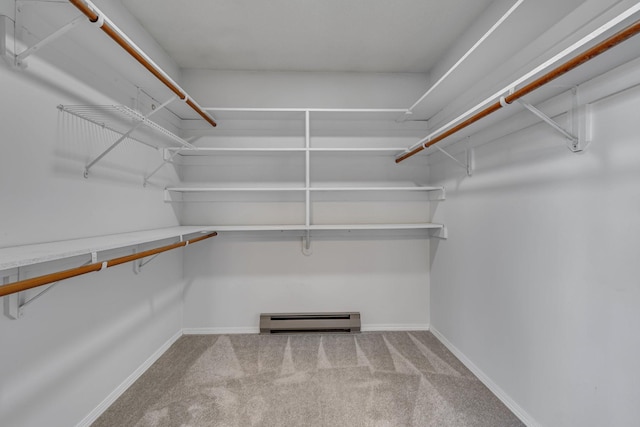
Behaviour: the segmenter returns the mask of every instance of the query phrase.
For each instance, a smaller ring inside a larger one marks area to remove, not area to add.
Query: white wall
[[[542,123],[477,148],[475,174],[470,178],[448,160],[434,157],[430,171],[431,183],[447,186],[447,202],[439,205],[435,216],[449,227],[449,240],[431,243],[431,326],[494,383],[534,425],[555,426],[636,425],[640,414],[640,371],[636,363],[640,358],[640,288],[638,260],[640,256],[640,174],[637,114],[640,109],[640,89],[636,87],[593,104],[593,143],[584,154],[571,154],[564,146],[564,140]],[[599,80],[597,90],[611,91],[625,75],[617,73]],[[640,66],[637,62],[627,73],[638,74]]]
[[[198,69],[186,69],[182,71],[183,87],[188,91],[198,94],[199,103],[206,107],[302,108],[408,108],[426,89],[428,78],[427,74],[411,73],[395,73],[279,72],[221,71]]]
[[[142,188],[142,176],[160,163],[160,154],[154,150],[128,142],[111,153],[91,171],[91,178],[85,179],[82,174],[84,164],[113,141],[114,137],[56,110],[57,104],[114,103],[112,99],[33,56],[26,71],[14,70],[0,60],[0,138],[2,149],[0,159],[0,247],[178,225],[175,212],[162,201],[162,186],[178,177],[169,169],[162,172],[150,187]],[[19,320],[11,320],[0,313],[0,424],[8,426],[71,426],[79,423],[151,356],[181,330],[182,312],[182,253],[176,251],[165,254],[145,267],[141,274],[135,276],[129,264],[64,281],[25,309],[25,316]],[[25,278],[40,274],[46,269],[73,268],[89,260],[77,258],[47,266],[24,268],[21,272]],[[130,253],[129,249],[108,254],[115,257]],[[3,277],[16,271],[0,272]]]
[[[221,234],[213,243],[189,252],[185,259],[186,288],[184,326],[188,331],[257,331],[259,314],[265,312],[333,311],[352,310],[361,311],[363,326],[370,328],[426,328],[428,324],[429,290],[427,238],[394,234],[380,236],[354,235],[346,232],[312,239],[312,256],[302,255],[301,237]],[[424,88],[428,76],[417,74],[296,73],[235,73],[198,70],[183,70],[185,88],[198,94],[202,105],[223,107],[393,108],[407,107]],[[222,156],[216,160],[197,158],[183,168],[182,177],[188,183],[212,181],[217,184],[283,182],[305,186],[304,154],[296,153],[285,156]],[[305,224],[305,197],[283,196],[276,201],[269,195],[255,201],[256,195],[235,197],[224,195],[224,203],[186,203],[179,207],[184,224]],[[326,200],[319,196],[312,204],[312,223],[393,222],[428,221],[429,207],[426,200],[399,199],[389,202],[376,202],[368,194],[366,200]],[[311,178],[315,182],[416,180],[426,183],[426,169],[421,165],[397,167],[392,156],[353,156],[348,158],[311,153]],[[404,132],[387,128],[374,120],[347,126],[345,122],[315,121],[312,113],[311,147],[409,146],[424,132],[424,124],[406,123]],[[235,124],[235,137],[224,136],[229,122],[221,119],[219,129],[223,136],[208,136],[197,143],[204,146],[304,147],[304,120],[293,123],[259,123]]]
[[[300,239],[235,238],[222,234],[211,243],[205,242],[198,248],[190,248],[185,259],[185,271],[187,278],[184,300],[184,326],[187,332],[258,332],[259,313],[337,311],[360,311],[364,328],[371,329],[424,329],[428,323],[428,249],[428,240],[392,237],[383,239],[334,238],[330,240],[316,239],[312,241],[312,256],[302,255]]]

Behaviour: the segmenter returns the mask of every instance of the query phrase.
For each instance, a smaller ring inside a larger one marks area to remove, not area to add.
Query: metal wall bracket
[[[446,156],[452,160],[466,171],[467,176],[473,176],[474,158],[474,150],[468,147],[465,151],[466,163],[459,160],[442,148],[435,144],[433,146],[442,153]]]
[[[139,274],[142,272],[142,268],[146,265],[148,264],[161,254],[156,254],[146,259],[144,258],[140,259],[134,262],[133,263],[133,270],[134,274]],[[134,254],[138,252],[138,250],[134,248],[133,252]],[[180,242],[184,241],[183,240],[183,236],[180,236]]]
[[[14,23],[10,18],[6,16],[0,15],[0,55],[7,63],[11,65],[15,64],[15,57],[9,50],[8,44],[8,40],[14,38]]]
[[[19,319],[23,313],[20,307],[21,304],[24,299],[24,292],[21,292],[12,294],[3,297],[4,303],[4,314],[9,318],[15,320]],[[19,267],[16,273],[8,275],[3,278],[3,284],[8,284],[20,280],[21,272]]]
[[[446,240],[448,237],[448,231],[447,227],[443,226],[444,227],[440,228],[430,231],[430,237],[438,238],[439,239]]]
[[[104,151],[92,161],[88,163],[84,170],[84,177],[88,178],[89,174],[89,170],[105,156],[119,145],[125,140],[140,126],[148,119],[153,115],[165,107],[178,98],[174,95],[169,99],[146,115],[140,119],[126,132],[119,138],[108,148]]]
[[[4,309],[5,315],[9,318],[13,320],[17,320],[21,318],[23,314],[23,311],[20,306],[24,297],[23,292],[12,294],[4,297]]]
[[[442,201],[446,200],[446,191],[445,187],[439,187],[437,191],[427,193],[429,194],[428,199],[430,201]],[[438,195],[433,196],[430,194],[434,193]]]
[[[577,143],[570,146],[569,149],[574,152],[580,152],[585,150],[592,141],[592,105],[588,104],[580,105],[578,87],[572,87],[572,107],[570,111],[570,121],[572,125],[573,134],[577,137]]]
[[[164,149],[162,154],[163,160],[161,164],[155,169],[150,173],[144,177],[143,183],[143,187],[146,187],[151,177],[153,176],[167,164],[172,164],[174,158],[179,152],[179,150],[175,150],[172,154],[168,155],[169,150]]]
[[[13,320],[17,320],[23,317],[25,313],[25,308],[60,284],[62,282],[54,282],[49,285],[38,293],[28,298],[28,291],[24,291],[4,296],[4,312],[6,316]],[[3,278],[3,284],[7,284],[23,280],[24,273],[22,267],[16,267],[15,273],[8,275]],[[87,265],[97,263],[97,252],[90,252],[90,260],[80,265]]]
[[[37,294],[27,299],[27,292],[20,292],[8,295],[4,297],[4,311],[6,316],[14,320],[18,320],[24,316],[24,311],[26,307],[59,284],[61,282],[55,282]],[[9,276],[4,277],[4,284],[8,284],[13,282],[22,280],[22,270],[19,266],[17,269],[17,273]]]
[[[29,56],[68,32],[77,26],[80,22],[89,22],[84,15],[80,15],[59,29],[44,38],[32,46],[27,48],[15,56],[15,66],[22,69],[26,68],[27,66],[26,60]]]
[[[563,136],[567,141],[567,146],[569,150],[575,153],[584,151],[591,141],[591,108],[590,103],[579,107],[577,88],[572,88],[572,107],[569,111],[569,116],[572,127],[572,132],[567,131],[555,121],[539,109],[521,99],[517,101],[528,110],[546,123]]]
[[[306,230],[306,234],[302,239],[302,253],[306,256],[308,256],[312,255],[311,244],[311,237],[310,230]]]

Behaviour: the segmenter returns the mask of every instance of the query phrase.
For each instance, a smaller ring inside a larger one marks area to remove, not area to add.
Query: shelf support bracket
[[[148,264],[161,254],[155,254],[150,257],[146,258],[142,258],[134,262],[133,263],[133,270],[134,274],[140,274],[142,271],[142,267],[143,267]],[[133,252],[134,254],[138,252],[138,250],[134,248]],[[183,236],[180,236],[180,240],[178,241],[182,242],[183,240]]]
[[[578,99],[577,88],[573,88],[572,93],[573,104],[570,112],[571,120],[573,124],[573,133],[569,132],[542,111],[532,105],[521,99],[517,101],[529,111],[542,120],[563,136],[568,142],[567,146],[571,152],[578,153],[585,150],[590,141],[590,120],[591,116],[590,111],[590,105],[585,105],[582,109],[578,105]]]
[[[16,320],[22,317],[23,312],[20,308],[21,303],[24,301],[24,292],[20,292],[12,294],[3,297],[4,301],[4,312],[7,317],[11,319]],[[3,284],[8,284],[17,281],[21,280],[21,270],[19,266],[16,273],[8,275],[3,278]]]
[[[90,169],[104,157],[132,134],[143,122],[178,98],[174,95],[169,99],[159,106],[153,110],[136,123],[126,132],[119,138],[108,148],[88,164],[85,168],[84,173],[84,177],[88,178]]]
[[[14,320],[18,320],[24,316],[24,311],[26,307],[56,287],[56,286],[62,282],[53,282],[43,290],[31,297],[27,299],[27,292],[25,291],[5,296],[5,303],[4,310],[6,316]],[[4,278],[4,284],[8,284],[17,281],[23,280],[23,274],[22,270],[19,266],[17,269],[17,273]],[[82,265],[92,264],[97,262],[97,253],[93,252],[91,254],[91,259]]]
[[[448,232],[447,228],[444,226],[441,228],[439,228],[430,232],[430,236],[436,238],[443,240],[446,240],[448,237]]]
[[[311,234],[309,229],[307,229],[305,235],[302,239],[302,252],[305,256],[309,256],[312,255],[311,244]]]
[[[24,300],[18,307],[18,312],[20,318],[24,313],[24,308],[43,295],[51,290],[59,284],[61,282],[54,282],[45,289],[34,296],[27,300]]]
[[[30,47],[15,56],[15,66],[24,70],[27,66],[26,60],[29,56],[48,44],[65,34],[77,26],[80,22],[89,22],[84,15],[80,15],[62,27]]]
[[[464,169],[465,169],[467,176],[471,177],[473,174],[473,150],[468,147],[465,151],[466,157],[466,162],[462,162],[456,158],[448,152],[436,144],[432,145],[438,150],[457,164]]]
[[[172,163],[174,158],[179,152],[181,150],[176,150],[169,156],[166,155],[167,151],[167,149],[163,150],[163,160],[161,164],[159,166],[146,176],[144,178],[143,183],[143,187],[146,187],[151,177],[153,176],[168,163]]]
[[[15,55],[9,51],[8,42],[9,40],[14,38],[14,22],[10,18],[6,16],[0,15],[0,56],[10,65],[15,65]]]

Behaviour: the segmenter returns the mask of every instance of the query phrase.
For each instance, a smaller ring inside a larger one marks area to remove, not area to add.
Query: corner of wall
[[[433,335],[450,351],[499,399],[506,406],[528,427],[541,427],[541,425],[516,402],[500,387],[488,376],[479,368],[460,350],[441,333],[435,327],[431,326],[430,330]]]

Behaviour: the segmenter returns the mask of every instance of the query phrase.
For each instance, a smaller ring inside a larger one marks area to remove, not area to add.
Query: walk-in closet
[[[635,426],[640,418],[640,119],[640,2],[629,0],[197,0],[0,0],[0,427],[135,426],[461,426]]]

